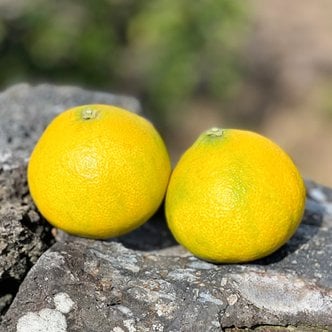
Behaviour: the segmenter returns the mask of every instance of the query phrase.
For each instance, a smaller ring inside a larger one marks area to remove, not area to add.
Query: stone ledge
[[[137,231],[132,234],[132,242],[136,232],[136,245],[138,249],[142,243],[142,250],[125,248],[127,238],[123,237],[115,241],[95,241],[67,236],[63,237],[64,242],[58,242],[43,255],[29,273],[5,318],[4,326],[8,332],[15,330],[22,322],[43,324],[41,316],[45,309],[51,310],[49,314],[54,318],[60,314],[69,331],[215,331],[233,327],[253,327],[269,325],[306,327],[307,331],[317,331],[332,328],[332,295],[331,264],[332,222],[331,215],[325,215],[325,205],[309,198],[310,202],[304,220],[297,233],[285,247],[266,259],[249,264],[235,265],[216,265],[199,260],[175,245],[171,245],[172,251],[166,252],[146,247],[144,233]],[[59,294],[66,294],[72,304],[70,311],[64,313],[58,310],[54,298]],[[161,220],[151,220],[148,224],[151,228]]]
[[[26,84],[19,84],[9,88],[0,94],[0,233],[0,315],[6,310],[17,290],[19,285],[28,271],[38,258],[52,244],[51,228],[38,213],[29,195],[26,180],[26,165],[31,151],[42,132],[52,118],[62,111],[76,105],[90,103],[110,103],[127,108],[135,112],[139,112],[140,106],[136,99],[129,97],[115,95],[107,93],[89,91],[77,87],[63,86],[56,86],[45,84],[34,86]]]
[[[50,229],[37,212],[28,193],[26,182],[26,163],[31,150],[42,131],[53,116],[70,106],[86,103],[113,103],[137,111],[139,107],[136,100],[72,87],[57,87],[49,85],[31,86],[23,84],[15,86],[0,94],[0,201],[0,310],[10,303],[14,294],[10,289],[18,286],[32,265],[7,313],[3,316],[0,331],[35,332],[37,327],[45,330],[46,326],[53,332],[74,331],[114,332],[135,331],[237,331],[241,328],[254,331],[295,331],[332,331],[332,190],[308,181],[306,211],[303,221],[295,235],[287,244],[274,254],[264,259],[250,264],[235,265],[215,265],[197,259],[176,244],[166,226],[162,211],[139,229],[126,236],[108,241],[96,241],[76,238],[57,231],[55,244],[43,254],[50,244]]]

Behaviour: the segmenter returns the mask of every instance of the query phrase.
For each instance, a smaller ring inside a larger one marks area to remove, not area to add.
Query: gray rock
[[[87,91],[78,88],[43,85],[33,87],[25,84],[12,87],[0,95],[0,312],[15,298],[2,320],[0,331],[34,332],[39,331],[63,332],[68,331],[118,332],[129,331],[236,331],[245,327],[260,331],[332,331],[332,190],[307,181],[308,195],[306,213],[302,223],[294,237],[281,249],[269,257],[249,264],[235,265],[216,265],[199,260],[177,245],[166,227],[162,210],[144,226],[126,236],[109,241],[98,241],[76,238],[61,232],[56,233],[57,242],[43,254],[51,242],[50,229],[39,215],[30,198],[26,183],[26,165],[30,152],[41,133],[52,117],[71,106],[88,103],[112,103],[136,111],[140,108],[135,99]],[[15,297],[16,289],[26,274],[26,276]]]
[[[217,265],[199,260],[174,243],[166,228],[161,215],[149,221],[146,227],[116,241],[96,241],[60,235],[61,240],[44,253],[28,274],[2,324],[3,331],[32,332],[42,330],[47,326],[50,331],[91,331],[98,332],[115,331],[231,331],[236,327],[244,327],[285,326],[284,331],[332,331],[332,245],[332,235],[331,190],[316,185],[310,182],[308,186],[308,197],[305,217],[295,236],[280,250],[265,259],[248,264],[236,265]],[[145,234],[150,238],[154,227],[165,232],[160,241],[168,241],[170,247],[158,248],[158,241],[149,246]],[[301,326],[296,329],[289,326]],[[264,331],[273,331],[272,327]]]
[[[139,111],[139,104],[135,99],[127,97],[113,95],[108,93],[93,92],[74,87],[60,87],[44,84],[36,86],[32,86],[25,84],[18,84],[0,93],[0,226],[0,315],[7,308],[17,290],[20,283],[28,271],[38,258],[52,243],[52,238],[48,224],[39,215],[29,196],[26,179],[26,164],[33,147],[46,126],[54,116],[68,108],[79,104],[98,103],[109,103],[125,107],[135,112]]]
[[[51,243],[50,228],[40,217],[30,199],[28,192],[25,173],[26,169],[23,165],[19,167],[9,170],[3,170],[0,163],[0,314],[5,310],[16,292],[20,283],[28,271],[42,253],[48,248]]]

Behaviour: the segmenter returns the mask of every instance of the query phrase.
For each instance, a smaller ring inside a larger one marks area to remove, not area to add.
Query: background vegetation
[[[18,6],[7,6],[7,13],[2,11],[0,25],[0,85],[3,86],[14,81],[29,80],[75,83],[89,87],[128,93],[138,96],[155,121],[159,121],[160,125],[171,120],[175,116],[174,111],[195,94],[200,93],[222,100],[230,97],[240,74],[236,56],[238,41],[237,37],[243,25],[245,15],[243,5],[237,0],[204,1],[178,0],[131,1],[127,0],[74,1],[46,1],[30,0]]]

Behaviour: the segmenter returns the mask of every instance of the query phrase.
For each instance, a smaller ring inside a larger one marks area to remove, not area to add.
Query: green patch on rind
[[[209,144],[215,144],[225,140],[228,129],[223,129],[216,127],[214,127],[202,133],[194,144],[194,145]]]

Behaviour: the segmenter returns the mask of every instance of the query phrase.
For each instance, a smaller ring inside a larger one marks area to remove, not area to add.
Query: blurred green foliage
[[[246,8],[241,0],[156,0],[152,1],[118,0],[87,0],[83,1],[71,0],[46,1],[40,0],[19,0],[0,4],[0,85],[3,87],[16,81],[46,81],[50,82],[78,84],[88,87],[130,93],[139,97],[147,109],[151,110],[165,121],[169,110],[178,108],[195,94],[203,94],[222,100],[231,97],[241,76],[241,69],[237,56],[241,43],[241,38],[246,26]]]

